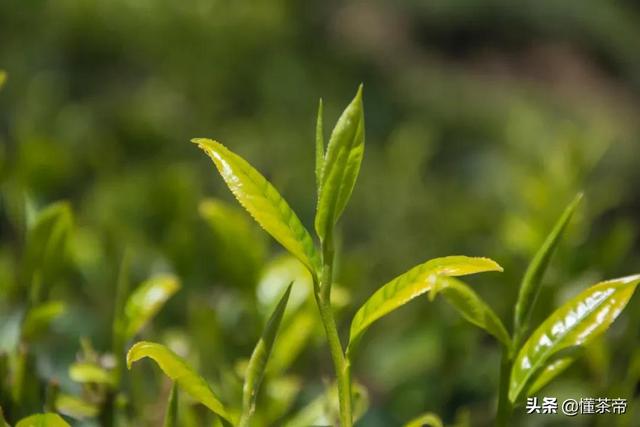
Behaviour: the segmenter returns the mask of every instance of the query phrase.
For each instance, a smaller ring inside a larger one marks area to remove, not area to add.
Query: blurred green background
[[[41,378],[58,378],[66,391],[77,392],[66,371],[80,349],[80,338],[88,337],[98,352],[108,352],[115,286],[125,251],[131,259],[130,280],[137,284],[155,272],[174,272],[184,285],[145,332],[143,337],[179,346],[229,401],[238,396],[238,360],[249,357],[269,305],[290,271],[274,273],[284,251],[253,226],[239,210],[209,160],[188,140],[193,137],[215,137],[250,161],[274,183],[308,227],[312,226],[314,210],[313,140],[317,99],[324,98],[326,134],[361,82],[365,87],[366,151],[359,181],[341,225],[339,282],[341,287],[340,329],[345,335],[352,312],[380,285],[414,265],[432,257],[454,254],[492,256],[506,272],[468,279],[509,325],[521,273],[564,207],[580,189],[586,197],[547,273],[536,320],[591,283],[640,271],[640,167],[640,6],[632,0],[509,1],[505,0],[302,2],[291,1],[149,0],[76,1],[8,0],[0,1],[0,67],[9,75],[0,96],[0,309],[6,314],[20,303],[17,280],[26,226],[36,211],[57,200],[68,200],[75,217],[67,258],[49,279],[49,296],[67,301],[69,309],[38,344],[37,369]],[[371,404],[360,425],[395,426],[427,410],[438,412],[448,423],[469,416],[474,426],[492,423],[500,355],[496,342],[468,325],[445,304],[420,299],[375,325],[364,341],[353,375],[367,387]],[[630,369],[638,355],[640,301],[636,297],[610,332],[543,394],[560,397],[635,397],[636,416],[607,418],[606,424],[639,425],[638,373]],[[303,379],[281,412],[263,419],[277,426],[321,393],[333,373],[327,348],[319,330],[287,369],[291,378]],[[129,385],[137,409],[132,425],[155,425],[167,388],[156,368],[148,364],[134,370]],[[516,425],[597,425],[603,419],[519,416]],[[233,213],[212,210],[207,198],[222,199]],[[286,392],[274,386],[275,399]]]

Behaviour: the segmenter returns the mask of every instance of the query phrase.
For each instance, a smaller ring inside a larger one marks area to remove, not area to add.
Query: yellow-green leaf
[[[64,302],[60,301],[50,301],[41,304],[29,310],[23,324],[22,334],[24,338],[28,340],[33,338],[49,326],[52,321],[64,313],[66,309]]]
[[[70,427],[68,423],[64,421],[65,420],[58,415],[53,413],[47,413],[43,414],[38,414],[32,415],[21,420],[17,423],[15,427]]]
[[[444,427],[441,418],[437,415],[433,413],[426,413],[412,420],[405,424],[405,427]]]
[[[344,210],[353,190],[360,168],[364,152],[364,117],[362,101],[362,84],[358,90],[356,96],[346,108],[337,122],[330,137],[322,169],[319,191],[319,197],[315,222],[316,231],[321,240],[325,239],[329,231],[335,224]]]
[[[264,177],[245,160],[218,142],[208,139],[192,139],[213,161],[225,182],[238,201],[267,232],[293,255],[297,257],[314,275],[319,269],[319,258],[312,239],[308,232],[297,216],[278,192]]]
[[[502,271],[501,267],[493,260],[486,258],[459,256],[449,256],[430,260],[417,266],[386,284],[373,294],[357,312],[352,321],[350,333],[349,347],[353,347],[354,344],[364,332],[373,322],[417,297],[431,290],[441,276],[460,276],[489,271]]]
[[[551,363],[557,361],[556,357],[577,346],[583,346],[602,334],[618,316],[633,294],[640,280],[640,275],[635,275],[599,283],[587,289],[564,304],[546,319],[533,333],[520,350],[514,361],[511,376],[509,391],[509,399],[515,403],[527,392],[527,387],[543,369]]]
[[[129,297],[125,305],[124,312],[126,326],[125,341],[134,337],[158,312],[169,298],[179,290],[180,286],[179,280],[175,276],[167,275],[160,275],[149,279],[139,286]]]
[[[442,294],[447,301],[469,322],[483,329],[496,338],[509,350],[511,346],[511,339],[502,322],[495,313],[471,288],[461,281],[451,277],[440,277],[429,295],[432,301],[437,294]]]
[[[233,422],[232,418],[225,407],[211,389],[205,380],[194,371],[184,360],[169,349],[160,344],[142,341],[135,344],[129,351],[127,355],[127,365],[130,370],[132,363],[146,357],[153,359],[167,376],[174,381],[188,394],[194,399],[203,404],[213,412],[228,421]]]
[[[113,372],[111,372],[104,368],[94,363],[88,362],[75,362],[69,368],[69,376],[73,381],[84,384],[89,383],[102,384],[111,386],[115,386],[117,381]]]
[[[7,75],[7,74],[4,70],[0,70],[0,90],[4,85],[6,81]]]
[[[582,193],[579,193],[564,211],[558,220],[542,245],[533,258],[526,271],[519,289],[519,294],[515,309],[515,331],[516,338],[522,337],[526,331],[529,317],[538,295],[544,273],[568,223],[573,215],[582,198]]]
[[[266,369],[266,365],[273,347],[286,306],[291,292],[292,284],[290,284],[272,314],[266,325],[262,336],[258,342],[251,356],[247,370],[243,388],[243,408],[242,415],[239,426],[249,426],[249,421],[255,410],[255,404],[258,391]]]

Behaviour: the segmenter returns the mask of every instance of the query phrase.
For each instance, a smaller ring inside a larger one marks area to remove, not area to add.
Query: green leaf
[[[315,167],[316,185],[318,197],[319,197],[323,171],[324,167],[324,143],[323,120],[323,103],[321,98],[319,101],[317,115],[315,141]]]
[[[177,383],[174,382],[171,389],[165,415],[163,427],[178,427],[178,388]]]
[[[319,270],[319,258],[311,237],[297,216],[278,192],[266,179],[245,160],[218,142],[208,139],[192,139],[213,161],[225,182],[238,201],[267,232],[293,255],[299,259],[308,268],[313,275]]]
[[[432,427],[443,427],[443,423],[439,416],[433,413],[426,413],[408,422],[404,427],[423,427],[427,426]]]
[[[520,350],[514,361],[511,376],[509,391],[509,399],[515,404],[527,390],[528,384],[549,364],[556,361],[558,356],[576,347],[585,345],[603,333],[617,317],[628,302],[640,281],[640,275],[635,275],[612,280],[599,283],[587,289],[563,305],[545,320],[533,333]],[[545,377],[549,377],[554,371],[545,373]],[[555,372],[561,372],[557,368]]]
[[[526,333],[527,325],[530,315],[540,290],[542,279],[552,256],[568,223],[573,215],[583,196],[580,192],[564,211],[554,226],[551,232],[535,255],[528,267],[523,277],[515,310],[515,333],[516,337],[521,337]],[[516,346],[520,343],[516,341]]]
[[[355,343],[371,324],[380,318],[405,304],[411,300],[433,289],[439,278],[443,276],[460,276],[489,271],[503,271],[501,267],[493,260],[486,258],[459,256],[449,256],[430,260],[417,266],[386,284],[376,291],[356,313],[351,324],[349,344],[349,348],[353,347]]]
[[[40,414],[32,415],[21,420],[17,423],[15,427],[71,427],[59,415],[52,413],[46,413],[44,414]]]
[[[317,315],[304,307],[291,317],[291,318],[279,333],[281,342],[287,343],[285,345],[276,346],[272,352],[270,366],[268,370],[269,375],[276,376],[280,375],[290,367],[303,350],[306,344],[312,336],[314,331],[318,325]]]
[[[248,426],[250,417],[252,416],[255,410],[255,403],[258,391],[266,369],[266,365],[273,347],[286,306],[291,292],[292,284],[290,284],[272,314],[268,321],[262,336],[258,342],[251,356],[247,370],[243,390],[243,411],[239,426]]]
[[[7,78],[7,74],[4,70],[0,70],[0,90],[4,85],[5,83]]]
[[[69,377],[74,381],[83,384],[89,383],[100,384],[111,386],[116,386],[117,381],[113,373],[94,363],[88,362],[74,362],[69,368]]]
[[[48,327],[52,321],[63,314],[67,310],[63,301],[48,301],[33,308],[28,312],[23,325],[22,334],[25,339],[28,340],[32,339]]]
[[[447,301],[461,314],[464,319],[488,332],[500,341],[507,349],[511,349],[511,339],[503,324],[499,318],[489,306],[468,286],[464,283],[454,278],[446,277],[440,277],[433,288],[429,295],[430,299],[433,300],[437,294],[442,294]]]
[[[352,101],[343,112],[332,132],[329,141],[322,170],[317,211],[315,221],[315,229],[321,240],[325,240],[329,232],[338,220],[344,210],[353,190],[358,175],[364,152],[364,117],[362,101],[362,84]]]
[[[126,341],[134,337],[157,313],[169,298],[179,290],[180,286],[179,280],[175,277],[170,275],[163,275],[151,278],[138,287],[129,297],[124,308],[124,313],[126,325],[125,340]]]
[[[1,405],[0,407],[0,427],[10,427],[7,423],[4,417],[4,413]]]
[[[535,394],[557,376],[565,370],[572,364],[576,357],[572,356],[564,356],[566,357],[561,357],[547,365],[537,376],[527,391],[527,395],[533,395]]]
[[[160,344],[142,341],[135,344],[129,351],[127,355],[127,365],[130,370],[132,363],[146,357],[153,359],[167,376],[174,381],[190,396],[207,407],[213,412],[228,421],[233,422],[232,418],[229,414],[224,406],[213,392],[205,380],[194,371],[184,360],[169,349]]]

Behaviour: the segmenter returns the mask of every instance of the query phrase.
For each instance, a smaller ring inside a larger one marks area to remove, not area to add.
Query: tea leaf
[[[323,103],[321,98],[319,101],[317,114],[315,142],[315,167],[316,185],[318,197],[319,198],[324,166],[324,143],[323,120]]]
[[[405,427],[423,427],[427,426],[432,427],[443,427],[443,423],[439,416],[433,413],[426,413],[418,417],[405,424]]]
[[[640,274],[607,281],[594,285],[567,302],[546,319],[533,333],[520,350],[513,365],[509,390],[509,399],[514,403],[520,398],[529,382],[545,368],[555,356],[574,347],[587,344],[606,330],[617,317],[628,302],[640,280]]]
[[[33,308],[28,312],[23,324],[22,335],[27,340],[31,339],[48,327],[53,320],[63,314],[66,310],[65,304],[61,301],[49,301]]]
[[[319,267],[319,258],[311,237],[296,215],[274,187],[263,176],[241,157],[234,153],[218,142],[208,139],[192,139],[213,161],[225,182],[238,201],[267,232],[293,255],[297,257],[314,275]]]
[[[258,342],[253,352],[248,365],[243,390],[243,410],[239,426],[248,426],[250,418],[255,410],[255,403],[260,385],[264,376],[266,365],[273,347],[284,312],[291,292],[292,284],[290,284],[272,314],[268,321],[262,336]]]
[[[433,289],[440,277],[447,276],[460,276],[489,271],[503,271],[501,267],[493,260],[486,258],[459,256],[450,256],[430,260],[413,268],[407,272],[397,277],[377,290],[357,312],[352,321],[350,332],[349,347],[353,347],[354,344],[372,323],[392,311],[400,307],[411,300]]]
[[[224,406],[213,392],[205,380],[200,376],[180,357],[163,345],[155,343],[142,341],[135,344],[129,351],[127,355],[127,365],[130,370],[132,363],[146,357],[153,359],[167,376],[174,381],[188,394],[193,398],[204,405],[216,414],[228,421],[233,422],[231,417]]]
[[[542,279],[552,256],[568,223],[573,215],[583,196],[580,192],[564,211],[554,226],[551,232],[535,255],[528,267],[525,273],[519,290],[519,294],[515,310],[515,326],[516,336],[522,336],[526,331],[528,320],[538,295]]]
[[[315,222],[315,229],[321,240],[325,239],[329,231],[335,224],[344,210],[353,190],[359,171],[364,152],[364,118],[362,100],[362,84],[358,90],[356,96],[346,108],[337,122],[330,137],[322,171],[322,178],[319,189],[319,197]]]
[[[576,358],[572,356],[568,356],[566,357],[562,357],[552,362],[544,368],[542,372],[539,374],[528,388],[527,393],[528,395],[532,395],[536,393],[567,368],[571,365]]]
[[[440,292],[448,302],[469,322],[483,329],[496,338],[509,350],[511,346],[511,339],[502,322],[490,307],[468,286],[464,283],[456,279],[448,277],[440,277],[429,295],[432,301]]]
[[[65,420],[58,415],[53,413],[47,413],[41,414],[32,415],[21,420],[17,423],[15,427],[70,427],[68,423],[64,421]]]
[[[168,402],[163,427],[178,427],[178,388],[177,383],[174,382],[171,389]]]
[[[94,363],[86,362],[75,362],[69,368],[69,376],[73,381],[84,384],[87,383],[103,384],[111,386],[116,386],[116,379],[113,374],[104,368]]]
[[[124,308],[124,313],[126,325],[125,340],[126,341],[134,337],[157,313],[169,298],[179,290],[180,284],[176,277],[168,275],[163,275],[151,278],[138,287],[129,297]]]

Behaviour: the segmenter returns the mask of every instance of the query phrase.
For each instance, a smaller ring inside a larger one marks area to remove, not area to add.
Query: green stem
[[[319,286],[315,294],[321,318],[325,331],[337,379],[340,414],[340,427],[352,427],[351,383],[350,367],[345,355],[338,333],[331,303],[331,287],[333,279],[334,250],[331,236],[328,236],[322,244],[323,264]]]
[[[498,406],[496,420],[496,427],[506,427],[509,423],[509,422],[513,408],[508,395],[511,369],[512,363],[509,350],[505,348],[503,351],[501,363],[499,389],[498,402]]]

